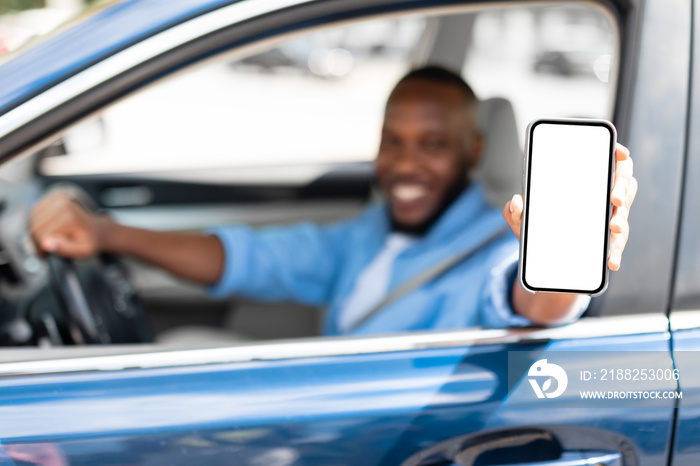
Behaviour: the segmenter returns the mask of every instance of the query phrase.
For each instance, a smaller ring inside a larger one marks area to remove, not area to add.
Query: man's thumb
[[[519,217],[522,215],[523,207],[523,199],[521,195],[515,194],[510,202],[510,207],[509,205],[510,211],[514,217]]]
[[[53,236],[49,236],[41,240],[41,247],[44,251],[52,253],[57,251],[59,247],[59,240]]]

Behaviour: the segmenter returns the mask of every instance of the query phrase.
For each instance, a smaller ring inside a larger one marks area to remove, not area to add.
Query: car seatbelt
[[[477,251],[504,236],[510,229],[508,225],[504,225],[479,242],[456,255],[451,257],[420,273],[396,288],[359,320],[350,326],[347,331],[352,332],[364,324],[382,309],[412,291],[444,274],[469,258]]]

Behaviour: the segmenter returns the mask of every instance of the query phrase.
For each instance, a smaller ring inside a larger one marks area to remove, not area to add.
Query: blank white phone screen
[[[608,185],[611,156],[612,133],[607,127],[576,124],[558,124],[540,123],[535,126],[531,135],[531,156],[529,169],[528,210],[525,250],[524,279],[527,286],[537,289],[570,290],[585,292],[595,292],[603,285],[607,252],[605,248],[607,231]]]

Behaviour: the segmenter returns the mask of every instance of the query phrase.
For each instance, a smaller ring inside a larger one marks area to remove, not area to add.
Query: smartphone
[[[531,122],[527,129],[524,175],[524,208],[521,227],[519,274],[520,285],[529,292],[575,293],[595,296],[604,292],[608,283],[609,224],[612,213],[610,197],[613,183],[615,162],[616,130],[613,124],[604,120],[582,119],[542,119]]]

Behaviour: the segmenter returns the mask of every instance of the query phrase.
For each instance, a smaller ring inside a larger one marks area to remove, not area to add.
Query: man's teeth
[[[426,195],[428,190],[423,186],[419,185],[395,185],[392,190],[392,195],[399,200],[408,202],[416,200]]]

